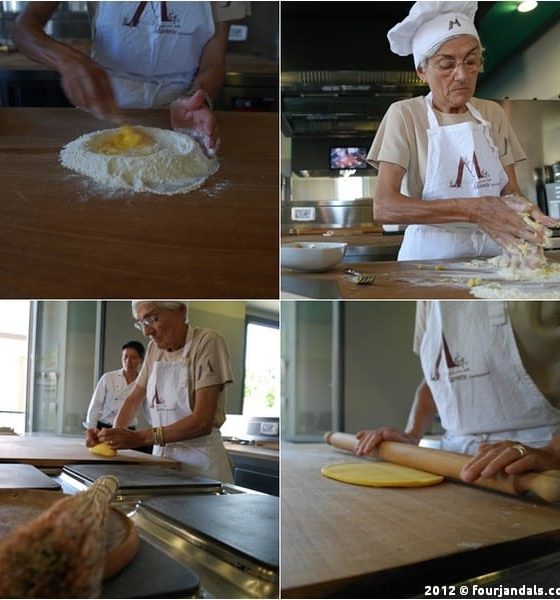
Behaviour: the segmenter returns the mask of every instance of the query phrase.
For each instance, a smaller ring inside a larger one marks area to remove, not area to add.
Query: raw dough
[[[342,463],[327,465],[321,469],[321,474],[327,477],[352,484],[375,487],[420,487],[438,484],[444,479],[442,476],[396,464],[381,462],[374,462],[370,463]]]
[[[97,444],[94,446],[89,448],[89,451],[93,454],[109,457],[113,457],[117,455],[117,452],[106,443],[102,442]]]
[[[216,158],[207,157],[197,142],[187,134],[156,128],[138,126],[133,128],[126,126],[116,129],[98,131],[84,135],[66,145],[60,153],[60,160],[65,167],[91,178],[96,182],[114,189],[131,189],[135,191],[169,195],[188,192],[201,186],[207,178],[218,170],[219,164]]]

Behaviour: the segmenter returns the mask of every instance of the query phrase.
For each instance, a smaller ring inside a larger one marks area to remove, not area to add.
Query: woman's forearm
[[[132,423],[145,396],[145,389],[137,385],[136,384],[130,395],[126,398],[117,415],[113,424],[113,427],[127,427]]]
[[[437,409],[431,391],[424,379],[417,389],[405,432],[415,436],[419,439],[428,431],[437,412]]]
[[[383,224],[441,224],[453,222],[474,222],[480,198],[465,198],[443,199],[429,201],[412,198],[401,194],[394,194],[375,196],[373,203],[374,220],[378,223]]]

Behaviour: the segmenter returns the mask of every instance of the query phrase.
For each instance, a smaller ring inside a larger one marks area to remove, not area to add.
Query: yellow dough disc
[[[376,487],[420,487],[434,485],[440,483],[444,478],[438,475],[400,465],[383,462],[374,462],[370,463],[347,463],[327,465],[321,469],[321,474],[326,477],[347,483],[358,485]]]
[[[117,452],[106,443],[103,442],[89,448],[89,451],[93,454],[108,457],[113,457],[117,455]]]

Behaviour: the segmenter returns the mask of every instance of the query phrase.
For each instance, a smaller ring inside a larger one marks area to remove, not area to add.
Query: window
[[[3,390],[0,400],[0,433],[4,427],[6,432],[12,430],[18,434],[24,433],[25,429],[28,340],[30,310],[30,301],[0,301],[0,362],[2,373]]]
[[[278,323],[254,317],[248,317],[246,324],[243,397],[243,415],[251,417],[280,417],[280,380],[279,376],[280,336]]]

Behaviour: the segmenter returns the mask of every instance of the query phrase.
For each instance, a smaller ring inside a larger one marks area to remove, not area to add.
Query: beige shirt
[[[555,408],[560,408],[560,301],[509,301],[507,307],[521,360],[525,369],[540,391]],[[418,354],[425,329],[428,307],[425,301],[419,301],[417,305],[413,350]]]
[[[149,376],[156,361],[165,362],[184,362],[187,373],[188,388],[191,410],[194,408],[194,394],[196,390],[206,387],[216,385],[221,385],[214,423],[214,428],[220,428],[225,420],[225,384],[232,382],[233,378],[228,351],[224,340],[217,332],[208,329],[189,326],[191,339],[187,335],[187,346],[172,352],[165,350],[159,349],[153,341],[149,343],[143,365],[136,382],[142,388],[146,390]]]
[[[378,169],[379,162],[395,163],[406,170],[401,190],[403,194],[413,198],[421,198],[425,180],[428,149],[428,127],[427,109],[424,97],[420,96],[392,104],[383,118],[367,157],[368,162]],[[491,125],[491,136],[497,147],[502,165],[507,166],[525,159],[526,157],[513,130],[508,121],[505,113],[499,104],[491,101],[472,98],[470,102]],[[470,121],[476,121],[469,111],[461,114],[453,114],[441,113],[434,110],[439,125],[450,125]]]

